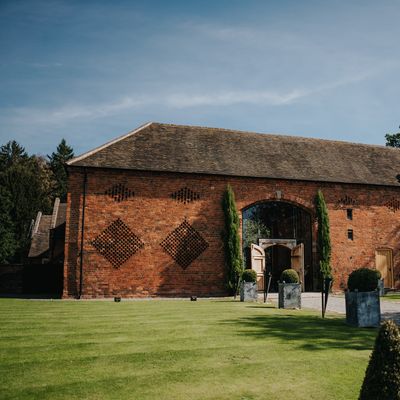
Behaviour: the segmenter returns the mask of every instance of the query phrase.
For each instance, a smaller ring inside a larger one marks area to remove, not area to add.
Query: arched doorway
[[[252,253],[252,244],[258,246],[258,253],[265,252],[265,270],[272,275],[271,290],[277,290],[277,283],[283,270],[292,267],[296,269],[304,281],[304,290],[313,290],[312,257],[312,225],[311,214],[303,208],[292,203],[281,201],[266,201],[251,205],[242,211],[243,222],[242,227],[243,248],[246,267],[251,269]]]

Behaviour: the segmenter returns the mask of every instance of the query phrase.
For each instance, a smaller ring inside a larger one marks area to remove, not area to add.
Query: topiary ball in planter
[[[242,279],[240,287],[240,301],[257,301],[258,297],[257,288],[257,275],[256,271],[249,269],[245,269],[242,274]]]
[[[291,269],[287,269],[282,272],[281,277],[281,281],[279,285],[278,307],[287,309],[296,308],[301,308],[301,286],[299,276],[296,270]]]
[[[286,269],[282,272],[280,281],[286,283],[299,283],[300,281],[299,276],[296,270],[292,269]]]
[[[377,270],[366,268],[360,268],[350,273],[348,280],[348,290],[353,291],[357,290],[360,292],[368,292],[376,290],[378,285],[378,279]]]
[[[380,299],[378,289],[377,291],[378,282],[376,270],[365,268],[361,268],[354,271],[349,275],[348,282],[348,289],[345,294],[346,306],[346,322],[350,325],[361,327],[377,327],[380,323]]]
[[[245,282],[249,282],[249,283],[258,281],[257,280],[257,275],[256,271],[255,271],[251,269],[247,269],[243,271],[242,276],[242,280]]]

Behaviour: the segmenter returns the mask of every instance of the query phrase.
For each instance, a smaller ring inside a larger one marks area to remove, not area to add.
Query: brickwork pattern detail
[[[195,192],[190,189],[186,187],[184,187],[179,190],[171,194],[171,198],[172,198],[178,202],[185,204],[195,201],[200,199],[200,194],[196,192]]]
[[[134,196],[134,192],[123,184],[119,183],[114,185],[110,188],[105,191],[105,195],[106,195],[113,199],[114,201],[119,202],[123,201]]]
[[[94,239],[91,243],[100,254],[116,268],[120,267],[140,249],[144,247],[144,244],[138,236],[134,234],[131,230],[121,219],[117,219],[111,224],[98,236]]]
[[[163,249],[167,253],[184,269],[185,269],[208,248],[208,244],[202,236],[189,224],[187,220],[184,220],[181,224],[168,235],[160,244]]]

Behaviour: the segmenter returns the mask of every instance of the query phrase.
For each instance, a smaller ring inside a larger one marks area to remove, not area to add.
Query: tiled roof
[[[34,225],[31,240],[31,244],[28,255],[28,258],[40,257],[46,257],[45,253],[49,250],[50,246],[50,230],[56,228],[65,223],[66,219],[66,203],[60,203],[58,198],[54,203],[53,211],[53,215],[44,215],[40,212],[38,212]]]
[[[395,148],[336,141],[270,134],[263,134],[222,129],[154,123],[150,123],[68,162],[69,166],[77,166],[156,171],[211,174],[234,176],[255,177],[366,184],[400,186],[396,177],[400,172],[400,150]]]
[[[33,257],[37,257],[41,255],[46,252],[49,248],[49,242],[51,222],[52,216],[50,215],[41,215],[38,227],[38,230],[34,233],[32,237],[31,244],[28,256],[29,258]]]

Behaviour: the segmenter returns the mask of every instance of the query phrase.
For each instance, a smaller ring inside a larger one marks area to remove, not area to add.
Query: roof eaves
[[[149,122],[143,125],[142,125],[134,130],[129,132],[110,141],[94,149],[84,153],[66,162],[66,164],[70,166],[71,165],[84,159],[116,143],[129,137],[146,128],[150,126],[154,122]]]

